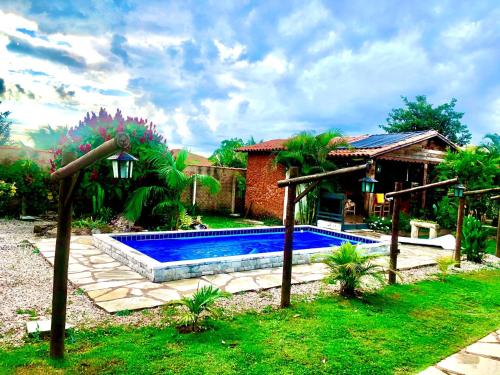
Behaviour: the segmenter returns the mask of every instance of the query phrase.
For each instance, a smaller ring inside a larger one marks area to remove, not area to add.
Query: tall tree
[[[464,113],[455,111],[455,106],[457,101],[454,97],[449,103],[445,103],[435,107],[428,103],[425,95],[418,95],[414,101],[410,101],[407,97],[401,96],[405,107],[392,109],[387,118],[387,123],[379,126],[389,133],[394,133],[427,130],[435,130],[446,137],[453,142],[459,145],[465,145],[470,141],[472,136],[467,126],[461,122]]]
[[[10,137],[10,128],[12,123],[13,122],[9,121],[8,117],[10,114],[9,110],[4,112],[0,112],[0,145],[4,145],[9,143]]]
[[[337,131],[330,131],[317,135],[304,131],[288,140],[285,144],[286,149],[277,153],[275,163],[283,164],[287,167],[298,167],[299,171],[299,175],[308,175],[333,170],[337,167],[328,157],[330,152],[341,146],[346,146],[346,144],[342,139],[341,133]],[[303,224],[312,224],[316,216],[317,202],[319,198],[320,186],[308,193],[307,197],[299,202],[298,217],[299,221]],[[299,185],[299,192],[306,187]],[[330,181],[325,187],[332,185]]]
[[[68,127],[53,127],[48,124],[37,129],[27,132],[28,135],[32,140],[34,142],[35,148],[42,150],[50,150],[58,148],[58,143],[62,136],[66,135],[68,131]]]
[[[222,141],[220,147],[215,150],[213,154],[208,159],[213,162],[215,166],[220,166],[238,168],[246,168],[247,164],[247,154],[245,153],[236,152],[235,150],[240,147],[256,144],[256,143],[252,136],[246,143],[240,138],[233,138]]]

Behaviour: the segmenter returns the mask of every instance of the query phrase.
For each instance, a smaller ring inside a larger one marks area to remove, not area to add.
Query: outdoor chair
[[[347,216],[350,214],[354,215],[355,217],[356,213],[356,203],[351,200],[352,199],[347,199],[344,206],[344,215]]]
[[[381,193],[377,193],[376,195],[375,193],[375,200],[373,210],[374,214],[383,217],[390,215],[391,208],[390,205],[390,201],[389,201],[385,198],[385,194]]]

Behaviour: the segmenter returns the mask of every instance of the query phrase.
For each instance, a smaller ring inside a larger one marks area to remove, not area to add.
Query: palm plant
[[[169,151],[163,152],[158,149],[153,149],[146,155],[146,159],[159,179],[152,184],[137,188],[131,195],[126,204],[124,214],[127,219],[135,222],[140,218],[144,207],[151,206],[153,214],[171,218],[170,227],[176,230],[180,224],[180,217],[184,215],[186,211],[182,198],[182,193],[196,181],[199,184],[208,188],[210,193],[215,194],[220,191],[220,183],[214,178],[207,175],[186,173],[188,152],[182,149],[175,158]]]
[[[338,249],[333,250],[328,254],[318,254],[313,259],[319,260],[325,264],[330,268],[330,274],[325,281],[331,283],[340,282],[340,294],[345,297],[351,297],[355,296],[357,290],[361,284],[362,279],[366,277],[370,277],[382,283],[384,282],[383,271],[382,267],[372,263],[373,259],[380,257],[379,255],[365,255],[360,252],[355,245],[345,241]]]
[[[179,316],[179,322],[181,326],[188,327],[192,331],[199,331],[206,317],[215,317],[219,316],[220,310],[214,306],[216,301],[222,298],[228,298],[231,294],[209,285],[198,289],[191,297],[184,297],[179,300],[170,302],[168,305],[173,306],[185,306],[184,312]]]
[[[311,132],[304,131],[290,139],[285,144],[285,150],[278,152],[274,161],[277,164],[281,164],[287,167],[299,167],[299,175],[307,175],[334,170],[336,166],[328,157],[330,152],[348,144],[343,140],[341,132],[335,131],[329,131],[321,134],[315,135]],[[306,198],[299,202],[298,217],[299,221],[303,224],[312,224],[315,218],[320,189],[323,185],[324,188],[331,188],[331,182],[328,184],[320,185],[309,193]],[[299,185],[298,190],[298,195],[307,187]]]
[[[440,272],[439,276],[442,281],[445,281],[448,271],[450,267],[455,265],[456,261],[450,256],[441,256],[436,259],[436,261],[438,268]]]

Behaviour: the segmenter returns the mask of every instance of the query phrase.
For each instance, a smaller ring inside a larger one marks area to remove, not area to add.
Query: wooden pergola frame
[[[439,187],[451,185],[458,182],[458,178],[455,178],[447,180],[424,185],[408,189],[402,190],[401,191],[402,185],[401,181],[396,183],[395,191],[386,194],[386,198],[394,198],[394,202],[392,218],[391,242],[390,249],[389,278],[389,284],[394,284],[396,281],[397,259],[399,251],[398,247],[399,223],[401,197],[410,194],[418,192],[425,191]]]
[[[360,165],[312,175],[297,177],[298,173],[298,167],[289,167],[289,178],[284,180],[280,180],[277,184],[279,188],[283,188],[288,187],[286,203],[285,228],[285,234],[283,260],[282,285],[281,296],[281,308],[290,307],[291,286],[293,251],[293,238],[295,222],[295,205],[311,191],[320,184],[323,180],[343,174],[366,170],[372,164],[371,160],[370,162]],[[302,193],[296,196],[296,186],[304,183],[311,183]]]
[[[130,137],[121,131],[113,139],[109,140],[75,160],[74,153],[63,152],[63,167],[51,174],[51,181],[56,182],[60,181],[58,208],[57,234],[55,248],[52,306],[51,317],[50,357],[54,359],[64,358],[64,345],[66,317],[68,274],[68,265],[70,246],[72,218],[72,205],[75,191],[80,179],[80,171],[90,165],[121,150],[128,150],[130,146]]]
[[[455,247],[454,256],[455,264],[456,268],[461,266],[461,247],[462,233],[463,223],[465,212],[465,196],[481,195],[495,193],[500,191],[500,187],[493,187],[495,188],[479,189],[480,190],[465,191],[462,197],[459,198],[459,201],[457,217],[457,227]],[[499,221],[497,231],[496,256],[500,258],[500,219]],[[499,195],[491,198],[492,199],[498,199]],[[500,215],[500,208],[499,210],[499,217]],[[454,196],[450,194],[449,196]]]

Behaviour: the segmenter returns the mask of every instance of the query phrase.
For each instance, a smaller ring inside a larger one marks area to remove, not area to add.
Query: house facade
[[[342,138],[349,146],[333,150],[329,156],[339,168],[363,164],[370,160],[374,161],[369,170],[340,176],[332,184],[332,190],[343,195],[354,206],[354,214],[352,220],[359,220],[373,213],[377,205],[375,194],[384,194],[394,190],[395,182],[403,182],[404,187],[416,186],[429,183],[434,174],[435,166],[444,160],[447,149],[458,150],[457,146],[436,131],[421,131],[416,132],[354,136]],[[277,153],[285,148],[286,139],[276,139],[254,145],[242,147],[238,151],[248,153],[248,162],[246,178],[247,183],[245,199],[245,209],[251,215],[257,217],[269,216],[281,219],[284,217],[286,189],[277,188],[277,181],[286,178],[286,168],[273,162]],[[431,199],[424,192],[413,197],[403,210],[408,212],[413,209],[430,207]],[[359,179],[366,175],[378,180],[374,194],[361,194]]]

